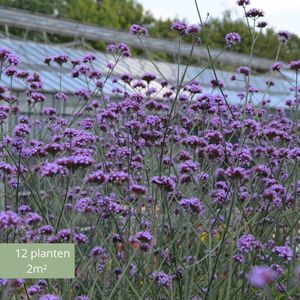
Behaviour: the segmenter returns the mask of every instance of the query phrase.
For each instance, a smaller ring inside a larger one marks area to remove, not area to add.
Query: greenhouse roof
[[[98,51],[91,51],[81,50],[64,46],[45,44],[1,38],[0,43],[1,47],[8,48],[21,58],[21,68],[25,70],[39,72],[44,83],[44,92],[51,93],[56,93],[59,88],[59,81],[56,70],[50,68],[43,62],[46,57],[53,56],[64,53],[68,55],[72,59],[78,59],[89,53],[93,53],[97,59],[94,63],[94,67],[100,71],[106,70],[108,63],[112,62],[112,56]],[[137,78],[141,77],[144,73],[153,73],[157,75],[159,79],[163,79],[162,74],[169,82],[175,82],[178,74],[178,65],[164,62],[155,62],[156,66],[160,71],[162,75],[160,75],[150,60],[139,58],[124,58],[117,66],[114,72],[114,77],[126,73],[130,73],[133,77]],[[260,91],[253,96],[257,102],[264,98],[271,100],[271,105],[276,107],[284,105],[284,100],[290,95],[290,85],[287,80],[269,74],[269,77],[261,76],[252,76],[251,85]],[[225,91],[228,96],[229,102],[236,103],[239,99],[236,93],[243,92],[245,84],[240,80],[231,80],[232,73],[224,71],[217,70],[218,79],[223,81],[225,85]],[[195,79],[199,80],[204,92],[210,92],[212,88],[210,82],[214,77],[212,69],[196,66],[190,66],[187,71],[186,76],[186,82]],[[80,88],[84,87],[82,82],[71,77],[70,73],[71,69],[71,65],[63,67],[62,91],[66,93],[73,93]],[[25,84],[16,78],[13,85],[13,89],[21,91],[26,89]],[[112,80],[107,80],[105,93],[111,94],[114,86]],[[267,79],[272,80],[275,84],[270,90],[265,83]],[[284,75],[293,81],[293,74],[288,71],[284,71]],[[11,80],[7,77],[3,76],[2,81],[9,86]],[[185,66],[180,66],[180,72],[184,72]]]

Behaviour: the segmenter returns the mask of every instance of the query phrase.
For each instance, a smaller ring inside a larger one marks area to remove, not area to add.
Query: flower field
[[[115,78],[114,71],[119,62],[131,56],[131,51],[124,42],[106,46],[112,60],[104,71],[94,68],[95,55],[88,54],[77,61],[62,53],[46,58],[44,63],[57,74],[57,85],[63,80],[61,68],[69,64],[74,83],[82,82],[87,87],[79,89],[72,97],[60,91],[56,93],[54,106],[44,107],[40,113],[36,108],[47,99],[43,92],[43,83],[39,74],[21,70],[19,57],[8,49],[0,48],[0,78],[9,77],[12,85],[5,87],[0,79],[0,206],[0,243],[76,243],[75,279],[0,279],[0,299],[80,300],[121,299],[161,300],[166,299],[207,300],[226,299],[300,299],[300,264],[299,259],[300,231],[300,111],[299,83],[300,60],[284,63],[278,60],[279,53],[289,41],[290,35],[286,30],[278,32],[278,54],[264,83],[271,92],[273,84],[272,76],[280,76],[288,82],[290,97],[283,100],[284,105],[279,108],[269,106],[270,98],[267,94],[258,102],[254,100],[257,90],[250,82],[254,72],[251,64],[256,41],[266,24],[263,10],[250,7],[250,0],[240,0],[236,2],[244,14],[252,44],[249,54],[249,64],[237,68],[230,79],[243,83],[244,89],[238,92],[240,102],[234,105],[226,93],[226,84],[220,80],[214,65],[216,58],[212,57],[203,70],[210,68],[215,76],[211,80],[211,92],[205,93],[197,76],[188,82],[185,76],[190,64],[189,57],[182,71],[175,74],[172,82],[165,80],[163,73],[158,69],[156,74],[146,73],[137,78],[127,73]],[[197,46],[200,38],[210,54],[209,39],[206,34],[204,23],[196,2],[195,13],[199,13],[199,25],[188,25],[182,21],[174,22],[170,29],[178,33],[179,46],[186,35],[191,35],[193,42],[191,50]],[[20,109],[20,100],[13,93],[11,88],[15,79],[24,81],[27,87],[25,95],[28,114]],[[229,52],[244,39],[236,31],[224,36],[224,46]],[[133,24],[128,31],[143,43],[149,33],[144,26]],[[62,114],[61,104],[68,101],[75,101],[73,114]],[[113,78],[115,98],[106,95],[104,89],[109,78]],[[294,81],[284,77],[283,70],[291,70],[294,75]]]

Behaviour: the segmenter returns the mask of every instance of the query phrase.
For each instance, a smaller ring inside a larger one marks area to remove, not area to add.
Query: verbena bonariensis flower
[[[232,33],[229,33],[225,36],[225,40],[228,47],[231,47],[237,44],[240,44],[241,42],[241,38],[239,34],[235,32],[230,32]]]
[[[237,0],[237,5],[241,6],[245,6],[250,4],[250,0]]]
[[[170,276],[164,272],[163,271],[159,271],[157,272],[153,272],[152,275],[153,279],[158,283],[156,284],[163,286],[167,288],[170,288],[172,283],[172,280]]]
[[[298,61],[292,61],[289,63],[289,67],[290,69],[295,71],[298,72],[300,68],[300,60],[296,60]]]
[[[156,79],[156,75],[152,73],[147,73],[142,75],[142,79],[146,81],[148,84],[152,81],[154,81]]]
[[[32,212],[28,212],[26,215],[25,219],[25,223],[29,225],[34,225],[40,223],[43,219],[39,214]]]
[[[256,8],[252,8],[247,11],[246,12],[246,17],[249,17],[255,19],[261,17],[265,16],[264,15],[264,12],[261,10]]]
[[[187,24],[181,21],[175,21],[173,24],[172,22],[171,29],[178,32],[179,34],[184,35],[186,34],[187,26],[188,28]]]
[[[278,273],[271,268],[272,267],[262,266],[257,266],[253,267],[249,275],[248,274],[249,283],[253,286],[259,288],[263,288],[272,283],[278,278]]]
[[[202,202],[197,198],[190,198],[188,199],[184,199],[180,200],[178,204],[182,207],[185,211],[194,213],[200,215],[204,214],[205,208]]]
[[[151,180],[152,183],[157,185],[167,190],[168,191],[174,191],[176,186],[176,183],[174,179],[170,177],[164,176],[154,176]]]
[[[237,73],[244,74],[242,75],[248,76],[250,75],[250,71],[249,67],[245,66],[242,66],[236,69]]]
[[[51,59],[59,65],[62,66],[60,65],[64,65],[63,64],[68,62],[69,58],[67,54],[60,54],[55,56]]]
[[[254,250],[257,244],[255,237],[250,234],[248,235],[241,236],[237,242],[237,247],[239,251],[245,254],[246,253],[248,253]]]
[[[200,26],[195,24],[190,24],[192,25],[188,25],[186,31],[187,34],[195,34],[200,32]]]
[[[129,238],[129,242],[136,248],[139,247],[142,251],[147,252],[151,251],[151,250],[153,246],[154,239],[152,235],[149,231],[141,231],[132,236]]]
[[[41,169],[41,176],[47,177],[49,176],[58,175],[56,174],[65,175],[67,174],[67,171],[65,167],[56,163],[46,162],[42,168]]]
[[[263,28],[267,27],[268,23],[265,21],[260,21],[257,23],[257,27],[263,29]]]
[[[284,67],[284,63],[280,61],[276,62],[272,65],[272,70],[274,71],[278,71],[278,72]]]
[[[0,229],[2,229],[2,228],[6,229],[10,227],[18,228],[21,224],[21,219],[19,215],[12,211],[1,211],[0,214]]]
[[[286,31],[279,31],[278,33],[278,37],[280,41],[284,44],[285,44],[290,40],[291,36],[290,32]]]
[[[59,166],[63,166],[68,168],[69,169],[76,169],[82,167],[87,167],[93,164],[94,162],[93,158],[88,155],[73,155],[75,156],[66,157],[58,159],[56,163]]]
[[[293,256],[293,250],[288,246],[277,246],[273,248],[272,252],[276,254],[280,257],[287,261],[291,261]]]
[[[40,286],[36,285],[33,285],[31,286],[27,289],[28,295],[33,296],[42,292],[42,288],[41,290]]]
[[[129,30],[129,33],[132,35],[136,35],[140,34],[144,35],[148,35],[148,29],[143,26],[137,24],[133,24],[133,26],[132,24]]]
[[[86,182],[90,183],[101,184],[107,181],[107,175],[106,175],[101,171],[96,171],[92,173],[87,175],[87,177],[85,179]]]

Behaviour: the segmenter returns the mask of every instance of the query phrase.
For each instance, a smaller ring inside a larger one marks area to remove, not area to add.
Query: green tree
[[[56,15],[71,19],[86,23],[127,31],[131,24],[136,23],[148,26],[151,36],[172,39],[177,39],[177,33],[169,29],[174,20],[170,19],[165,20],[155,19],[149,11],[145,11],[142,5],[133,0],[0,0],[0,5],[22,9],[45,14]],[[242,44],[235,46],[234,50],[245,54],[249,54],[251,44],[251,40],[245,20],[241,19],[233,20],[228,10],[220,19],[210,17],[206,25],[207,34],[208,34],[210,47],[222,49],[226,46],[224,38],[227,33],[234,31],[239,33],[242,38]],[[263,29],[262,33],[257,41],[254,54],[260,56],[272,59],[275,58],[279,43],[277,33],[271,28]],[[288,44],[283,46],[279,58],[285,61],[299,59],[300,39],[297,35],[293,34]],[[67,38],[55,35],[51,35],[51,42],[65,42]],[[168,60],[172,60],[171,56],[165,53],[155,53],[155,57]],[[92,43],[93,47],[103,50],[105,46],[101,43]],[[12,32],[17,35],[22,35],[22,31],[17,29]],[[183,41],[190,42],[190,37],[185,37]],[[135,53],[143,53],[140,50]]]

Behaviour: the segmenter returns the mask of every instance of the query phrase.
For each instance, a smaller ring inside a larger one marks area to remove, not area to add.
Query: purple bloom
[[[144,27],[140,25],[136,24],[135,24],[131,25],[131,26],[129,30],[129,33],[132,35],[148,35],[148,30]]]
[[[121,56],[126,57],[130,57],[131,55],[130,49],[128,45],[124,43],[121,43],[117,45],[117,47],[121,54]]]
[[[242,74],[246,76],[249,76],[250,72],[250,71],[249,67],[245,66],[240,66],[242,67],[237,68],[236,72],[237,70],[237,74],[238,73]]]
[[[241,6],[245,6],[250,4],[250,0],[237,0],[237,5]]]
[[[43,102],[45,101],[46,97],[42,94],[38,92],[34,91],[30,92],[30,93],[29,97],[27,101],[29,104],[33,104]]]
[[[246,261],[245,257],[242,255],[236,255],[233,257],[236,262],[240,264],[244,264]]]
[[[54,97],[56,100],[61,101],[66,101],[68,100],[68,96],[65,94],[61,92],[60,93],[56,93]]]
[[[12,54],[8,54],[7,57],[7,59],[8,63],[16,66],[20,64],[20,60],[16,55]]]
[[[249,234],[250,235],[244,235],[238,239],[237,243],[237,247],[239,251],[245,254],[250,252],[254,250],[257,244],[257,242],[254,236]]]
[[[261,17],[265,16],[264,15],[264,12],[261,10],[256,8],[253,8],[249,9],[246,13],[246,17],[249,17],[255,19]]]
[[[293,257],[293,250],[288,246],[277,246],[273,248],[272,252],[277,254],[280,257],[287,261],[291,261]]]
[[[144,80],[149,84],[150,82],[155,80],[156,78],[156,76],[154,74],[150,73],[145,73],[142,77],[143,81]]]
[[[41,171],[41,176],[46,177],[47,177],[59,174],[62,175],[66,175],[67,173],[67,171],[64,166],[60,165],[56,163],[47,162],[42,166]]]
[[[180,165],[180,172],[181,174],[192,173],[196,171],[197,171],[197,170],[199,166],[199,164],[192,161],[192,160],[188,160],[186,161]]]
[[[280,61],[276,62],[272,65],[272,70],[274,71],[278,71],[278,72],[284,67],[284,63]]]
[[[60,54],[56,56],[55,56],[52,58],[54,62],[55,62],[61,66],[62,64],[63,66],[63,64],[68,62],[69,58],[67,54]]]
[[[289,67],[290,69],[295,71],[298,72],[300,68],[300,60],[296,61],[292,61],[289,63]]]
[[[171,276],[162,271],[158,271],[160,272],[153,272],[152,275],[153,278],[157,283],[158,284],[167,288],[171,288],[170,287],[172,283],[172,280]]]
[[[151,180],[152,183],[157,185],[167,190],[168,191],[174,191],[176,186],[176,183],[173,178],[165,176],[160,176],[162,177],[157,176],[153,176]]]
[[[229,33],[225,36],[225,40],[228,47],[231,47],[237,44],[240,44],[241,42],[241,38],[239,34],[235,32],[230,32],[232,33]]]
[[[200,32],[200,28],[199,25],[193,24],[192,25],[188,25],[187,30],[186,28],[186,33],[189,34],[195,34]]]
[[[13,77],[17,75],[18,71],[15,67],[10,67],[6,69],[4,73],[5,73],[5,75],[9,77]]]
[[[130,243],[135,245],[136,243],[140,248],[141,250],[145,252],[149,252],[152,248],[154,239],[152,235],[149,231],[141,231],[130,237],[129,240]]]
[[[28,294],[31,296],[33,296],[40,293],[41,291],[41,287],[38,285],[34,285],[30,286],[27,290]]]
[[[230,167],[226,170],[225,174],[228,178],[233,179],[241,179],[239,180],[245,179],[247,178],[247,174],[246,170],[242,167]]]
[[[90,183],[101,184],[106,182],[107,180],[107,176],[101,171],[96,171],[92,173],[87,175],[85,179],[86,182]]]
[[[58,240],[64,242],[68,242],[70,240],[71,234],[71,229],[61,229],[57,234],[56,236]]]
[[[88,54],[84,56],[82,60],[83,63],[88,63],[96,60],[96,56],[93,54]]]
[[[249,281],[252,286],[259,288],[263,288],[275,281],[278,277],[278,273],[271,268],[272,267],[262,266],[257,266],[253,267],[249,275],[248,276]]]
[[[121,171],[117,172],[111,172],[108,176],[108,183],[119,184],[117,185],[122,184],[126,182],[129,182],[130,178],[129,179],[129,174],[125,172]]]
[[[187,198],[189,199],[184,199],[180,200],[178,204],[182,207],[185,209],[183,210],[189,211],[196,214],[201,215],[205,212],[205,208],[201,201],[197,198]]]
[[[75,92],[75,96],[76,95],[83,99],[84,100],[89,100],[90,96],[90,91],[86,89],[83,88]]]
[[[32,208],[27,205],[21,205],[18,209],[18,211],[19,213],[24,215],[25,214],[29,212],[31,212]]]
[[[146,194],[147,190],[148,189],[144,186],[135,184],[132,184],[130,189],[132,193],[143,195]]]
[[[257,23],[257,27],[262,29],[263,28],[264,28],[269,24],[265,21],[260,21]]]
[[[16,136],[19,137],[23,137],[27,136],[30,132],[30,129],[28,125],[26,124],[20,124],[16,125],[16,126],[14,130]]]
[[[88,244],[89,241],[87,236],[85,234],[81,233],[76,233],[75,232],[74,237],[73,239],[76,244]]]
[[[36,213],[30,212],[26,214],[25,222],[26,224],[31,225],[39,223],[42,221],[42,217],[38,214]]]
[[[78,200],[75,206],[75,207],[78,212],[85,213],[92,213],[97,211],[97,209],[96,204],[94,200],[88,197],[86,197]]]
[[[178,32],[179,34],[184,35],[186,34],[186,31],[188,27],[187,26],[184,22],[180,21],[176,21],[171,25],[171,29]]]
[[[284,44],[286,44],[291,37],[291,34],[287,31],[279,31],[278,33],[278,37],[280,41]]]
[[[39,228],[39,232],[40,234],[49,235],[53,233],[54,231],[53,227],[49,225],[44,225],[46,226],[43,226]]]
[[[0,162],[0,176],[2,172],[3,173],[4,173],[8,175],[13,174],[15,170],[11,165],[5,162]],[[0,177],[1,179],[1,175]]]
[[[86,155],[75,155],[73,156],[61,158],[57,160],[57,165],[66,167],[70,169],[74,169],[82,167],[87,167],[91,165],[93,165],[94,161],[90,156]]]
[[[44,63],[50,66],[51,60],[52,62],[52,57],[47,57],[44,59]]]
[[[0,229],[2,228],[6,229],[10,227],[18,228],[21,224],[21,217],[16,213],[12,211],[1,211],[0,214]]]
[[[108,259],[108,255],[107,250],[100,246],[96,246],[91,250],[90,254],[91,256],[102,262],[104,262]]]

